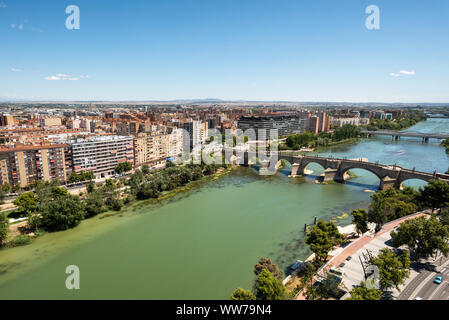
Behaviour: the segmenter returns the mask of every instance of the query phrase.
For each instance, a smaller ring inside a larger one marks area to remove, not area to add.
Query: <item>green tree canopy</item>
[[[449,227],[442,224],[437,218],[433,216],[428,219],[422,216],[418,218],[408,220],[400,224],[396,231],[391,232],[393,246],[398,247],[406,245],[414,255],[416,260],[423,258],[427,258],[435,254],[439,249],[446,257],[449,252],[448,236],[449,238]]]
[[[263,269],[259,274],[256,279],[254,289],[257,300],[285,300],[287,297],[286,291],[282,281],[274,277],[267,269]]]
[[[420,188],[418,197],[418,201],[424,206],[432,209],[432,213],[436,208],[442,209],[441,208],[449,205],[449,184],[441,180],[430,180],[428,184],[424,188]]]
[[[383,289],[387,289],[395,287],[399,289],[399,285],[403,284],[405,280],[409,275],[410,260],[409,256],[409,252],[405,250],[398,256],[391,250],[387,248],[383,248],[380,252],[371,262],[373,265],[377,266],[379,270],[380,284]]]
[[[382,291],[378,289],[372,288],[374,289],[370,289],[367,287],[365,282],[360,282],[360,286],[353,288],[350,292],[351,297],[346,300],[380,300],[382,295]]]
[[[37,205],[39,201],[38,197],[32,192],[28,192],[21,195],[14,200],[14,205],[18,206],[18,211],[22,214],[27,216],[32,213],[37,211],[38,208]]]
[[[242,289],[243,288],[237,288],[230,298],[233,300],[256,300],[256,297],[251,291]]]
[[[3,245],[8,235],[9,228],[8,219],[5,213],[0,213],[0,246],[4,246]]]
[[[115,168],[115,172],[119,174],[121,174],[128,171],[132,170],[132,164],[129,162],[120,162]]]
[[[68,196],[66,197],[61,197],[53,201],[48,202],[41,204],[40,210],[42,217],[42,225],[46,230],[51,232],[64,230],[76,227],[80,223],[84,216],[84,207],[79,198],[74,196]]]
[[[358,234],[363,234],[367,232],[369,230],[368,225],[368,215],[365,209],[359,209],[357,210],[353,210],[351,214],[352,214],[353,218],[352,222],[355,224],[356,230]]]
[[[372,201],[369,207],[368,216],[368,221],[376,224],[376,231],[379,231],[386,222],[390,221],[409,215],[418,211],[418,207],[416,203],[417,192],[410,188],[404,188],[403,191],[392,188],[379,191],[371,196]]]
[[[333,222],[327,222],[320,220],[317,224],[313,226],[312,230],[308,233],[306,237],[305,242],[310,245],[311,250],[315,253],[317,259],[324,261],[326,261],[328,254],[332,249],[335,246],[343,242],[343,237],[338,230],[338,229]]]
[[[264,269],[268,270],[271,274],[277,278],[277,279],[282,280],[284,279],[284,272],[279,269],[278,264],[273,263],[271,259],[262,257],[259,261],[254,267],[254,272],[256,276],[260,274]]]

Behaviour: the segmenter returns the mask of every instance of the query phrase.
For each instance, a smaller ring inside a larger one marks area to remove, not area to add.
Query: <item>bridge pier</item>
[[[292,167],[290,177],[296,177],[299,175],[297,174],[300,167],[301,166],[297,163],[293,163],[295,164],[292,164]]]
[[[343,180],[338,173],[338,169],[327,168],[325,170],[323,182],[336,181],[342,182],[344,181],[339,181],[340,179]]]
[[[397,179],[393,178],[391,178],[388,176],[387,176],[383,178],[382,177],[379,188],[381,190],[386,190],[390,188],[395,188],[397,183]]]

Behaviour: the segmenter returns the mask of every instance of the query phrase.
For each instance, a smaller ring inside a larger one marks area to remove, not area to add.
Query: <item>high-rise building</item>
[[[184,131],[185,129],[189,136],[185,136],[184,139],[190,138],[189,139],[190,147],[192,148],[200,144],[201,142],[201,130],[200,125],[201,127],[201,121],[192,121],[188,122],[184,122],[183,125]]]
[[[77,139],[72,144],[73,169],[75,172],[88,171],[92,171],[96,179],[106,178],[114,175],[114,170],[117,165],[122,162],[128,162],[134,165],[133,139],[129,136],[92,136],[90,137]]]
[[[285,136],[304,132],[306,128],[306,119],[297,116],[273,115],[271,116],[245,116],[241,117],[238,121],[238,128],[243,130],[254,129],[256,135],[259,133],[258,130],[264,130],[267,136],[271,133],[266,130],[278,129],[278,136]]]
[[[0,126],[11,126],[15,125],[15,121],[14,116],[10,115],[3,115],[3,113],[0,117]]]
[[[160,134],[150,135],[145,133],[141,133],[136,137],[134,139],[134,148],[135,166],[139,167],[146,164],[150,166],[155,166],[164,165],[168,157],[169,159],[170,147],[170,134]]]
[[[0,147],[0,183],[8,183],[12,185],[18,184],[23,187],[38,180],[45,181],[55,180],[66,181],[70,175],[72,164],[71,150],[69,144],[55,144],[51,145],[29,146],[25,145],[10,147]]]

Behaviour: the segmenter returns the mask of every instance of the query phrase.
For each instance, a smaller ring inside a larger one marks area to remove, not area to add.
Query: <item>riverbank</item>
[[[135,199],[125,204],[121,211],[109,210],[93,217],[83,219],[81,223],[94,218],[97,218],[101,220],[108,217],[121,216],[130,211],[135,211],[143,207],[150,205],[156,205],[161,203],[162,201],[170,199],[181,193],[185,193],[195,188],[199,188],[200,187],[209,181],[216,180],[231,172],[233,167],[228,167],[224,168],[220,168],[213,174],[207,175],[196,181],[191,181],[185,185],[176,188],[172,190],[163,192],[158,198],[145,200],[139,200]],[[43,230],[39,230],[38,232],[25,233],[21,230],[27,230],[27,221],[19,221],[10,224],[7,240],[1,248],[0,246],[0,251],[15,248],[33,243],[37,239],[49,233]],[[59,231],[59,233],[63,233],[69,230],[65,230],[63,231]]]

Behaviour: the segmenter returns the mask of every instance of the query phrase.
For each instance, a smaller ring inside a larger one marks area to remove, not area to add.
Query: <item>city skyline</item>
[[[59,3],[1,0],[0,5],[0,38],[7,49],[0,53],[0,101],[159,101],[217,99],[231,101],[343,102],[352,103],[370,102],[393,103],[445,103],[449,101],[449,81],[446,76],[449,71],[448,54],[449,4],[444,1],[435,1],[431,7],[423,3],[377,1],[373,2],[335,3],[331,1],[307,2],[288,1],[204,2],[175,1],[170,3],[138,1],[131,6],[115,1],[90,3],[86,1],[63,1]],[[366,9],[370,4],[380,7],[380,30],[368,30],[365,25]],[[73,4],[80,8],[80,30],[66,30],[66,7]]]

